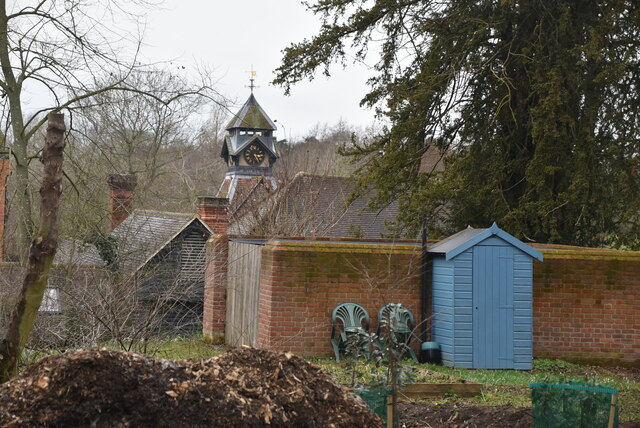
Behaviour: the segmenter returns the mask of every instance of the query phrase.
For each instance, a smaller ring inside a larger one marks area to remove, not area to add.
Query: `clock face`
[[[246,162],[250,165],[256,165],[261,164],[265,156],[265,153],[262,147],[257,144],[251,144],[244,152],[244,158]]]

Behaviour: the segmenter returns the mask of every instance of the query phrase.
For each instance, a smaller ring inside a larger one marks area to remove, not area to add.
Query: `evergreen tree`
[[[289,91],[292,84],[312,77],[321,68],[327,76],[333,62],[345,63],[350,45],[358,61],[378,54],[375,77],[369,80],[371,89],[361,104],[372,107],[390,123],[376,140],[365,146],[346,144],[342,150],[365,164],[358,172],[362,188],[372,184],[379,188],[374,204],[382,205],[397,197],[401,202],[405,232],[414,235],[423,212],[430,214],[431,227],[444,226],[446,233],[469,225],[486,228],[493,220],[520,238],[544,242],[601,245],[613,242],[638,245],[640,194],[638,187],[639,85],[640,3],[630,0],[540,0],[530,1],[448,0],[317,0],[308,7],[321,17],[323,25],[316,37],[288,46],[274,82]],[[444,173],[419,172],[422,155],[431,144],[446,152]]]

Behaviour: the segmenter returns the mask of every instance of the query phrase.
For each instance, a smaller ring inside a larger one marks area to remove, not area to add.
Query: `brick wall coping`
[[[545,259],[562,259],[585,260],[605,260],[636,261],[640,262],[640,251],[627,251],[589,248],[573,247],[576,249],[537,248],[537,249],[543,253]]]
[[[386,251],[396,254],[403,253],[415,253],[420,247],[413,243],[400,243],[388,242],[382,243],[348,241],[341,241],[337,242],[333,241],[281,240],[274,240],[267,241],[265,248],[270,251],[302,251],[321,252],[344,253],[378,253]]]
[[[399,244],[418,245],[422,244],[420,240],[410,239],[382,238],[378,239],[345,237],[329,237],[315,236],[311,237],[297,236],[285,236],[247,235],[231,235],[227,235],[229,239],[265,240],[290,241],[321,242],[340,242],[363,243],[372,243],[376,244],[380,243],[385,244],[389,243],[393,244],[397,243]],[[433,244],[439,242],[438,240],[429,240],[428,242]]]
[[[220,239],[225,236],[229,239],[245,240],[262,245],[268,244],[272,248],[278,246],[289,251],[298,251],[302,247],[308,247],[317,250],[323,246],[327,247],[324,251],[338,251],[345,252],[351,249],[358,249],[362,252],[386,247],[391,248],[403,247],[403,251],[413,251],[420,246],[420,240],[402,239],[381,239],[377,240],[354,238],[320,237],[304,237],[249,235],[212,235],[210,241]],[[545,257],[556,259],[599,260],[611,260],[640,261],[640,251],[632,251],[553,244],[530,243],[529,245],[541,251]],[[439,240],[428,240],[432,244]],[[279,243],[274,246],[274,242]]]

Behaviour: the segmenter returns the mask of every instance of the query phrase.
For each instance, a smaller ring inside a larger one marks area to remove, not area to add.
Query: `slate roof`
[[[269,117],[259,104],[252,93],[238,113],[236,113],[225,129],[240,128],[271,130],[275,130],[277,129],[274,122]]]
[[[110,236],[116,239],[120,264],[120,268],[127,273],[133,273],[138,270],[193,222],[200,222],[207,230],[211,231],[200,219],[190,214],[161,212],[155,211],[135,210],[132,214],[111,232]]]
[[[269,138],[258,135],[254,135],[244,139],[231,138],[228,134],[225,138],[221,157],[226,158],[225,153],[225,149],[228,155],[236,156],[240,154],[246,147],[255,142],[260,143],[269,153],[273,157],[278,158],[275,146],[272,138]]]
[[[69,238],[59,242],[53,263],[55,265],[63,265],[67,264],[80,265],[85,265],[104,266],[105,262],[101,257],[94,245],[85,243]]]

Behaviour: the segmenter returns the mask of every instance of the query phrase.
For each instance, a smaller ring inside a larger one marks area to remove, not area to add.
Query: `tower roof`
[[[233,117],[226,128],[227,130],[235,128],[257,129],[266,130],[277,130],[276,126],[259,104],[252,93],[241,109]]]

